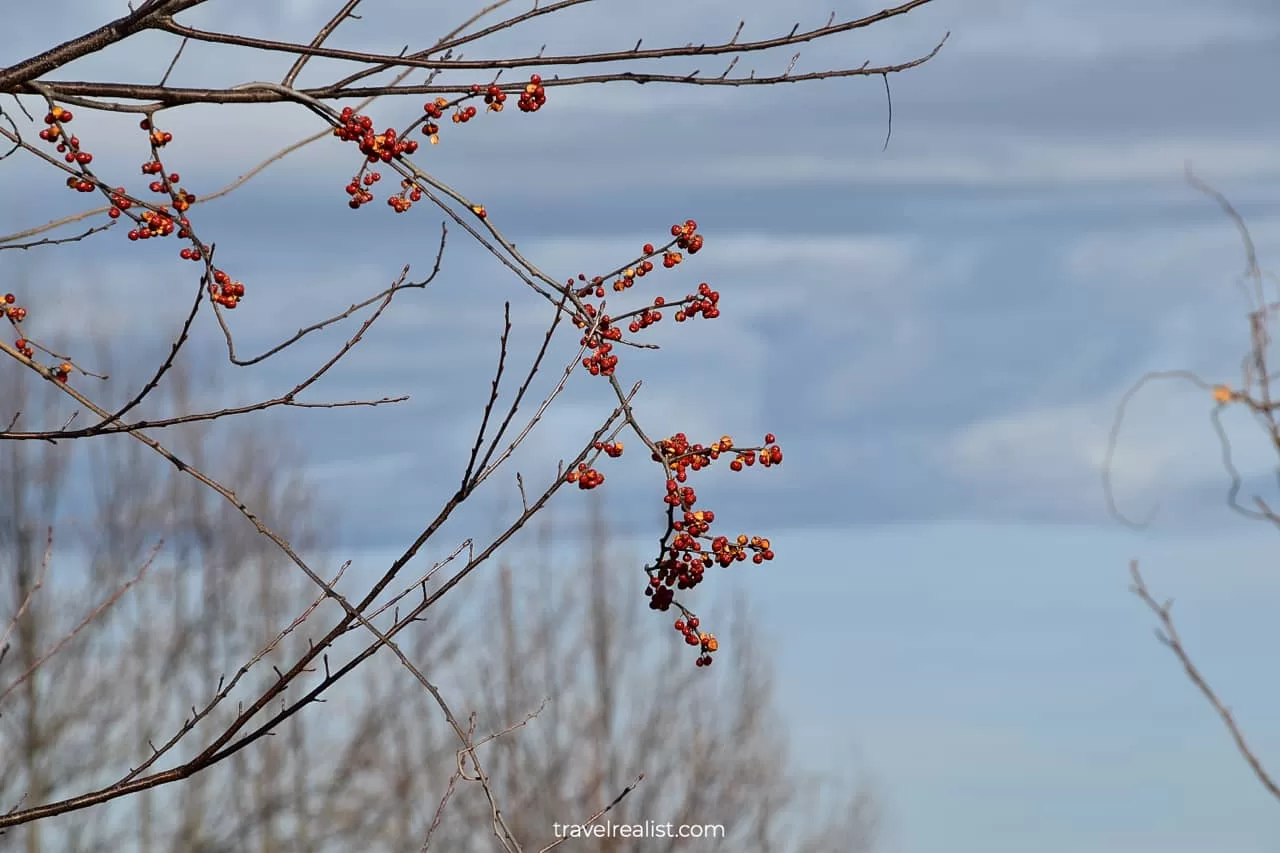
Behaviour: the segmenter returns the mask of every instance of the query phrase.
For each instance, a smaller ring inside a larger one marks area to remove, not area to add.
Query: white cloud
[[[1061,59],[1091,61],[1142,54],[1148,56],[1176,54],[1211,44],[1266,41],[1280,28],[1280,16],[1264,14],[1260,7],[1248,8],[1246,4],[1224,5],[1183,4],[1143,0],[1122,5],[1077,0],[1070,4],[1030,4],[1013,0],[982,0],[966,4],[964,9],[938,10],[946,16],[941,23],[955,32],[949,47],[956,52],[1025,60]]]
[[[1238,136],[1218,138],[1152,138],[1129,142],[1105,138],[1066,140],[1004,134],[998,139],[945,132],[928,136],[926,151],[918,133],[892,148],[884,157],[857,159],[842,155],[789,154],[740,156],[717,159],[703,167],[707,177],[728,182],[749,174],[757,184],[787,184],[797,182],[846,182],[895,185],[944,184],[972,187],[1011,187],[1029,183],[1069,186],[1140,181],[1164,183],[1182,181],[1186,162],[1192,162],[1222,180],[1280,180],[1280,163],[1273,140]]]
[[[992,418],[970,425],[951,440],[939,461],[953,474],[966,479],[998,483],[1023,495],[1032,490],[1039,496],[1053,495],[1068,509],[1077,509],[1082,501],[1097,497],[1097,480],[1093,472],[1098,471],[1105,451],[1105,426],[1096,407],[1063,406],[1013,413]],[[1139,467],[1144,483],[1154,466],[1129,459],[1130,468]],[[1155,449],[1149,444],[1145,449],[1149,460]]]
[[[971,483],[995,487],[1023,505],[1051,506],[1069,512],[1096,512],[1103,506],[1101,479],[1109,438],[1121,395],[1118,391],[1082,401],[1032,406],[982,419],[960,430],[946,444],[936,460],[944,470]],[[1129,403],[1112,461],[1111,476],[1117,502],[1127,517],[1141,519],[1170,492],[1209,484],[1224,494],[1229,480],[1222,463],[1221,446],[1208,418],[1214,405],[1208,395],[1183,382],[1148,383]],[[1275,468],[1275,453],[1244,413],[1229,413],[1222,419],[1231,442],[1234,464],[1246,478],[1261,476]]]
[[[1247,304],[1233,283],[1246,268],[1243,244],[1238,230],[1225,215],[1220,215],[1214,202],[1205,197],[1202,210],[1214,218],[1212,222],[1189,228],[1183,223],[1139,225],[1130,228],[1081,234],[1062,249],[1060,262],[1066,274],[1083,286],[1109,290],[1120,288],[1160,294],[1166,298],[1174,291],[1220,292],[1224,302],[1237,305],[1243,309]],[[1280,263],[1280,216],[1248,217],[1247,223],[1258,254],[1259,263],[1264,269]],[[1194,201],[1200,197],[1188,186],[1183,201]]]

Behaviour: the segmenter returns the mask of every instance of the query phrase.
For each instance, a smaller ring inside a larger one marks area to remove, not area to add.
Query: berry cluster
[[[608,376],[613,375],[619,358],[612,353],[613,344],[606,340],[596,342],[593,352],[582,360],[585,368],[593,375],[599,375]],[[590,335],[587,339],[589,345],[593,345]]]
[[[348,206],[357,209],[375,199],[369,187],[381,180],[381,174],[376,171],[363,172],[369,164],[388,163],[403,156],[415,154],[419,147],[418,141],[401,135],[393,128],[388,128],[380,133],[374,133],[372,119],[366,115],[356,114],[352,108],[344,107],[340,114],[341,124],[333,129],[333,135],[344,141],[354,142],[366,159],[361,171],[347,185],[345,189],[349,197]],[[414,201],[420,200],[422,191],[406,180],[401,182],[401,192],[388,198],[388,203],[397,213],[407,211]]]
[[[655,298],[652,308],[647,307],[641,309],[639,315],[629,323],[628,327],[629,331],[633,334],[658,322],[662,319],[662,312],[656,309],[662,308],[665,303],[664,298],[660,296]]]
[[[129,230],[127,237],[132,241],[169,236],[174,233],[176,226],[174,219],[166,213],[149,210],[145,210],[138,216],[138,222],[141,227]],[[181,236],[188,236],[184,232]],[[184,225],[182,231],[186,230]]]
[[[392,207],[395,212],[402,213],[408,210],[414,202],[420,201],[423,194],[421,188],[408,179],[402,179],[400,192],[388,198],[388,205]]]
[[[174,209],[181,213],[185,212],[196,201],[196,197],[184,188],[173,189],[180,182],[181,176],[176,172],[164,175],[164,165],[158,160],[152,160],[142,165],[142,174],[147,175],[160,175],[159,179],[151,182],[148,187],[151,192],[172,196]],[[123,192],[123,188],[117,188],[116,194]]]
[[[179,186],[180,174],[166,170],[159,152],[175,139],[172,133],[155,127],[150,114],[138,124],[147,135],[152,155],[141,167],[142,175],[151,176],[149,191],[168,196],[166,203],[152,204],[131,196],[124,187],[108,188],[88,169],[95,157],[82,147],[80,139],[65,128],[74,118],[72,111],[51,102],[38,137],[53,146],[71,168],[65,184],[78,193],[102,192],[109,201],[107,216],[114,221],[126,215],[135,225],[126,234],[131,242],[176,235],[189,243],[178,252],[183,260],[208,263],[209,251],[194,235],[185,214],[196,201],[196,196]],[[359,208],[373,199],[372,186],[382,178],[378,171],[366,171],[371,164],[390,163],[417,152],[420,142],[408,136],[418,121],[401,134],[392,127],[376,133],[372,119],[349,108],[342,109],[332,135],[355,144],[365,158],[360,172],[346,185],[350,208]],[[477,107],[462,102],[474,98],[483,98],[489,112],[502,112],[508,95],[502,86],[492,83],[486,86],[476,85],[452,101],[441,97],[424,105],[423,129],[433,145],[438,142],[439,121],[451,106],[453,123],[465,123],[477,115]],[[225,271],[208,266],[208,290],[212,302],[225,308],[235,308],[246,293],[244,283],[232,280]],[[518,105],[522,112],[537,112],[547,101],[541,76],[534,73],[520,90]],[[408,178],[386,202],[396,212],[404,212],[423,197],[424,189]],[[593,357],[594,372],[611,373],[616,360],[604,340]],[[11,298],[0,307],[0,313],[15,324],[26,314]],[[26,336],[19,336],[16,349],[29,358],[35,352]],[[595,487],[604,477],[594,473],[578,481],[585,488]],[[488,215],[483,205],[473,205],[472,212],[482,220]],[[55,371],[64,382],[72,369]],[[611,339],[618,340],[618,334],[610,331]]]
[[[126,211],[133,207],[133,202],[126,194],[125,187],[118,187],[107,195],[112,206],[108,210],[108,217],[112,219],[117,219]]]
[[[591,353],[583,359],[582,364],[592,376],[612,376],[618,362],[618,358],[612,351],[614,342],[622,339],[621,330],[614,325],[608,315],[598,314],[597,308],[592,304],[584,303],[582,313],[575,315],[574,322],[577,327],[583,329],[595,324],[597,329],[584,334],[580,340],[580,345],[592,349]],[[572,287],[574,282],[568,281],[567,286]]]
[[[16,304],[18,298],[12,293],[7,293],[0,297],[0,315],[9,321],[18,334],[13,347],[25,358],[30,359],[34,358],[34,346],[22,333],[20,324],[26,319],[27,313],[25,308]],[[48,371],[57,382],[66,383],[73,368],[71,362],[63,361],[56,367]]]
[[[423,109],[427,119],[423,125],[423,134],[428,136],[430,143],[434,145],[439,143],[438,135],[441,128],[436,122],[442,118],[445,110],[449,105],[449,101],[442,96],[425,104]]]
[[[653,458],[668,470],[664,500],[668,507],[668,530],[663,539],[658,560],[649,570],[649,581],[645,589],[651,610],[667,611],[674,605],[687,614],[686,609],[675,601],[675,590],[691,590],[703,581],[706,570],[715,565],[725,567],[750,557],[757,565],[774,558],[769,539],[741,534],[734,539],[721,535],[712,537],[710,530],[716,519],[714,511],[695,508],[698,500],[695,490],[686,484],[691,473],[708,467],[723,457],[731,457],[730,469],[740,471],[744,459],[769,459],[767,465],[780,464],[783,455],[772,434],[765,435],[764,447],[739,449],[728,435],[707,446],[690,442],[685,434],[678,433],[672,437],[658,441]],[[701,666],[707,665],[716,645],[713,637],[711,645],[701,640]],[[696,616],[688,620],[677,621],[676,628],[689,640]]]
[[[9,321],[18,334],[13,347],[28,360],[34,356],[34,349],[31,343],[22,333],[20,324],[25,318],[27,313],[25,308],[16,304],[17,297],[12,293],[6,293],[0,300],[0,315]]]
[[[246,291],[242,282],[231,280],[230,276],[222,270],[215,268],[211,282],[207,285],[212,301],[229,309],[234,309]]]
[[[80,141],[77,136],[67,134],[63,126],[71,122],[74,117],[72,112],[54,104],[44,118],[45,127],[38,134],[40,139],[54,144],[57,152],[63,154],[66,163],[84,167],[88,166],[93,161],[93,155],[81,149]],[[69,175],[65,184],[71,189],[78,192],[92,192],[95,188],[95,184],[83,175]]]
[[[714,539],[711,546],[715,561],[722,567],[726,567],[737,561],[745,560],[749,549],[753,552],[752,561],[757,565],[773,559],[774,553],[771,548],[769,539],[755,536],[749,538],[744,534],[740,534],[733,542],[724,536],[719,536]]]
[[[565,479],[571,484],[576,482],[579,488],[583,490],[589,490],[595,488],[603,483],[605,478],[602,473],[583,462],[578,465],[576,469],[567,473]]]
[[[332,134],[342,140],[354,142],[365,156],[368,163],[389,163],[394,159],[402,155],[415,153],[418,147],[417,141],[409,138],[400,138],[394,128],[388,128],[381,133],[374,133],[372,120],[369,116],[356,114],[351,107],[344,107],[339,116],[341,124],[333,129]]]
[[[643,277],[653,270],[653,265],[650,260],[646,259],[634,267],[630,267],[623,271],[621,276],[613,282],[613,290],[616,292],[623,292],[633,286],[636,278]],[[651,248],[647,251],[652,252],[651,244],[645,244]]]
[[[68,175],[65,185],[71,190],[83,193],[92,192],[97,188],[85,168],[93,161],[93,155],[81,148],[79,137],[67,133],[64,126],[72,121],[74,117],[73,112],[53,104],[43,119],[45,126],[38,134],[39,139],[54,144],[56,152],[63,154],[65,162],[80,167],[81,173]]]
[[[518,106],[521,111],[530,113],[538,111],[546,102],[546,95],[541,76],[533,73],[530,78],[530,82],[526,84],[518,100]]]
[[[45,128],[40,131],[38,137],[44,141],[56,143],[56,150],[65,155],[65,162],[87,165],[94,159],[91,154],[80,149],[80,143],[78,138],[74,136],[65,137],[61,126],[71,122],[74,116],[70,111],[55,105],[50,110],[44,118]]]
[[[684,257],[682,252],[674,251],[675,248],[686,250],[691,254],[696,254],[703,246],[703,236],[696,233],[697,225],[695,220],[690,219],[682,224],[676,224],[671,227],[671,234],[675,239],[672,244],[663,254],[663,263],[666,268],[673,268],[683,261]]]
[[[366,160],[361,169],[346,186],[349,207],[356,210],[374,199],[370,187],[382,178],[378,172],[364,172],[370,164],[381,163],[388,164],[416,153],[420,143],[409,136],[420,122],[424,134],[434,146],[439,143],[440,123],[446,111],[452,107],[451,119],[454,124],[466,124],[478,115],[477,106],[462,103],[469,99],[482,97],[490,112],[502,112],[508,95],[499,84],[492,83],[487,86],[472,84],[466,93],[452,100],[440,97],[423,104],[423,115],[401,132],[389,127],[380,133],[375,133],[373,119],[346,106],[339,114],[339,123],[333,130],[334,136],[357,145]],[[533,74],[520,95],[519,104],[521,111],[534,112],[545,103],[546,98],[540,75]],[[407,180],[402,182],[400,192],[388,198],[388,204],[396,213],[403,213],[422,197],[422,188]],[[478,205],[471,208],[481,219],[485,218],[484,208]]]
[[[197,200],[195,195],[179,185],[181,178],[179,172],[167,172],[159,151],[173,141],[173,134],[156,128],[151,118],[145,118],[139,122],[139,128],[147,133],[152,152],[151,159],[141,165],[142,174],[156,177],[147,187],[151,192],[168,196],[171,201],[146,210],[136,216],[130,214],[140,227],[130,230],[128,237],[131,241],[174,235],[191,243],[178,252],[183,261],[204,262],[209,256],[207,250],[195,237],[186,213]],[[210,267],[210,278],[207,289],[214,303],[228,309],[236,308],[246,291],[243,283],[234,280],[223,270]],[[116,219],[135,204],[120,187],[108,194],[112,205],[109,215]]]
[[[75,118],[71,110],[51,103],[38,138],[53,145],[77,171],[66,178],[67,187],[82,194],[101,190],[109,199],[108,216],[114,220],[127,215],[137,225],[126,233],[131,242],[174,235],[191,242],[179,252],[183,260],[206,261],[209,252],[193,235],[185,214],[197,197],[178,185],[180,177],[177,172],[166,173],[159,151],[173,141],[173,134],[155,127],[150,117],[140,120],[139,128],[146,132],[153,156],[142,165],[142,174],[155,177],[148,186],[152,192],[169,196],[167,204],[151,205],[128,195],[124,187],[107,188],[88,170],[94,156],[82,148],[80,140],[64,127]],[[347,107],[341,111],[333,135],[357,145],[365,160],[360,172],[346,186],[349,208],[358,208],[373,200],[372,186],[382,178],[380,172],[365,171],[370,164],[392,162],[417,152],[420,143],[408,135],[418,122],[402,133],[391,127],[376,133],[372,119]],[[478,115],[476,106],[462,103],[472,98],[483,98],[488,111],[501,112],[509,95],[502,86],[492,83],[484,87],[477,83],[452,101],[440,97],[424,105],[423,130],[433,144],[438,143],[439,121],[451,106],[453,123],[465,123]],[[221,272],[214,269],[209,289],[214,301],[224,307],[233,308],[243,295],[243,284],[232,281]],[[518,105],[522,112],[537,112],[547,101],[541,76],[534,73],[520,90]],[[408,179],[401,181],[400,191],[386,200],[394,212],[403,213],[423,197],[424,189]],[[598,354],[598,370],[607,369],[610,357],[607,351]],[[480,204],[471,207],[476,216],[484,220],[488,214]],[[139,213],[131,212],[138,206],[145,208]]]
[[[603,483],[605,479],[603,473],[590,466],[590,462],[583,462],[578,464],[577,468],[568,472],[565,476],[566,482],[571,484],[576,483],[581,490],[588,490],[595,488]],[[611,458],[619,458],[623,452],[623,443],[614,441],[607,442],[595,442],[593,446],[597,459],[599,454],[603,453]]]
[[[3,315],[12,323],[16,324],[21,322],[26,318],[26,308],[16,305],[16,296],[12,293],[6,293],[3,298]]]
[[[455,123],[465,123],[469,121],[477,115],[477,108],[471,104],[454,112],[451,120]]]
[[[703,282],[699,284],[697,295],[690,294],[686,297],[684,307],[675,313],[674,318],[677,322],[683,322],[694,317],[701,316],[706,319],[716,319],[720,313],[718,308],[719,292],[711,289],[708,283]]]
[[[677,619],[673,626],[677,632],[681,633],[688,645],[700,647],[700,654],[695,663],[698,667],[710,666],[713,660],[712,655],[718,648],[718,642],[714,634],[703,632],[698,632],[700,621],[697,616],[690,616],[686,619]]]
[[[25,357],[29,359],[33,357],[34,350],[30,342],[22,334],[20,324],[26,317],[27,312],[25,308],[16,304],[17,297],[12,293],[6,293],[0,300],[0,315],[9,321],[19,335],[14,344],[14,348]]]
[[[606,278],[612,278],[612,291],[621,293],[631,289],[637,280],[651,273],[656,268],[651,258],[662,255],[665,268],[671,268],[681,262],[683,254],[671,250],[681,245],[692,253],[703,247],[704,237],[696,232],[697,222],[690,219],[672,226],[673,239],[665,246],[658,248],[651,243],[643,244],[641,258],[607,276],[596,276],[590,279],[583,273],[565,283],[582,309],[572,318],[576,328],[587,330],[591,326],[597,331],[584,333],[579,345],[591,348],[592,352],[582,360],[583,365],[592,375],[611,376],[615,373],[618,357],[613,352],[614,343],[622,340],[621,321],[627,321],[627,329],[632,335],[663,320],[662,308],[669,305],[664,297],[656,296],[651,304],[617,317],[601,313],[595,304],[581,301],[592,298],[604,299]],[[689,294],[674,304],[676,322],[682,322],[696,316],[713,319],[719,316],[718,302],[721,295],[705,282],[699,285],[697,294]]]
[[[678,433],[653,445],[653,458],[667,473],[665,498],[669,526],[661,541],[658,560],[646,570],[649,576],[645,591],[651,609],[664,612],[676,607],[684,616],[675,623],[689,644],[699,646],[698,666],[708,666],[718,645],[713,635],[697,632],[698,620],[676,598],[676,593],[698,587],[710,566],[726,566],[749,559],[758,565],[774,558],[769,539],[743,534],[733,537],[711,534],[715,512],[697,507],[698,495],[687,482],[690,475],[724,458],[734,473],[759,463],[765,468],[780,464],[784,456],[772,433],[765,436],[763,446],[738,448],[728,435],[708,445],[690,443],[685,433]],[[644,243],[640,257],[611,273],[589,278],[584,272],[566,282],[566,296],[574,298],[574,326],[584,331],[579,343],[592,350],[581,362],[591,375],[613,376],[619,361],[613,346],[623,340],[622,327],[633,335],[661,321],[667,309],[678,323],[696,318],[713,319],[720,317],[720,294],[704,281],[682,299],[669,301],[659,294],[647,305],[619,315],[606,314],[593,300],[604,300],[610,281],[612,293],[625,293],[655,270],[655,260],[661,256],[664,269],[674,268],[706,245],[695,220],[689,219],[670,227],[671,240],[662,246]],[[567,477],[582,488],[592,488],[604,480],[585,463]]]
[[[594,449],[602,452],[611,458],[620,458],[625,448],[621,442],[613,441],[603,443],[599,442],[594,444]]]
[[[501,112],[504,108],[504,104],[507,96],[497,84],[491,84],[485,89],[484,100],[488,111],[497,112]],[[472,94],[478,94],[479,90],[479,85],[473,85],[472,90]]]
[[[758,458],[763,467],[780,464],[783,457],[781,448],[777,445],[775,436],[771,433],[765,434],[763,447],[738,449],[730,436],[726,436],[706,447],[700,444],[690,444],[682,432],[673,437],[658,442],[658,447],[666,456],[674,473],[674,482],[685,483],[689,470],[696,471],[709,466],[725,454],[732,454],[733,458],[729,464],[731,470],[737,472],[743,470],[743,465],[752,466]],[[656,453],[654,461],[663,461]]]
[[[127,231],[127,238],[133,242],[176,235],[191,244],[179,250],[181,259],[200,262],[207,258],[207,251],[194,236],[189,219],[185,215],[198,198],[180,185],[180,173],[167,171],[159,151],[173,141],[173,134],[155,127],[151,117],[139,121],[139,129],[146,132],[151,152],[150,158],[141,164],[141,174],[153,177],[148,187],[151,192],[167,196],[168,202],[154,205],[132,198],[124,187],[106,188],[87,168],[93,156],[82,149],[79,138],[68,134],[65,127],[73,118],[71,111],[53,104],[44,118],[45,128],[39,132],[40,139],[54,144],[67,162],[78,167],[80,172],[67,178],[67,187],[80,192],[102,191],[109,201],[107,216],[114,221],[127,215],[137,226]],[[244,284],[233,281],[223,272],[214,269],[209,290],[214,303],[233,309],[244,294]],[[143,208],[139,213],[132,212],[135,207]]]
[[[159,149],[164,147],[173,140],[173,135],[169,132],[160,130],[154,127],[151,119],[142,119],[139,124],[140,129],[148,132],[149,142],[153,149]]]
[[[190,222],[183,214],[196,202],[196,196],[185,189],[177,186],[182,177],[176,172],[167,173],[158,151],[173,139],[172,133],[160,131],[154,127],[150,119],[142,119],[139,124],[140,129],[147,132],[152,151],[152,158],[141,165],[142,175],[158,176],[148,187],[151,192],[168,196],[177,215],[169,213],[169,204],[162,204],[144,211],[136,217],[130,214],[141,227],[129,230],[127,237],[132,241],[168,236],[176,232],[180,239],[191,240]],[[112,206],[108,213],[111,218],[117,218],[135,205],[121,186],[108,193]],[[197,241],[192,240],[193,247],[184,247],[179,254],[185,260],[202,260],[205,254]]]

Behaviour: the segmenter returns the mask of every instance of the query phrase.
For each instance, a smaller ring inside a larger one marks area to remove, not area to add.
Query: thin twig
[[[585,821],[581,826],[588,826],[594,823],[614,808],[644,780],[645,776],[642,772],[608,804]],[[563,843],[568,839],[567,833],[539,850],[539,853],[546,853]]]
[[[1130,562],[1130,573],[1133,581],[1132,590],[1156,616],[1162,628],[1157,631],[1157,638],[1177,657],[1189,679],[1214,708],[1229,733],[1239,752],[1264,788],[1276,799],[1280,801],[1280,786],[1268,773],[1247,742],[1234,717],[1205,679],[1186,651],[1177,632],[1171,613],[1172,601],[1161,604],[1152,596],[1139,570],[1137,559]]]
[[[58,653],[87,627],[109,609],[126,593],[143,578],[158,553],[162,543],[158,542],[148,557],[142,564],[134,576],[113,591],[103,600],[86,614],[76,626],[61,637],[53,647],[30,664],[20,676],[0,693],[0,704],[15,689],[26,681],[42,666]]]

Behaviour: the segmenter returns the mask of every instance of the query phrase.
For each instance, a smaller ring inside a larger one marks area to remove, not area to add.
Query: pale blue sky
[[[1259,853],[1280,848],[1280,809],[1251,778],[1216,718],[1152,636],[1153,618],[1128,591],[1127,560],[1140,557],[1158,596],[1175,596],[1186,642],[1274,769],[1280,770],[1280,691],[1272,678],[1275,638],[1265,629],[1280,599],[1273,532],[1230,514],[1204,395],[1163,388],[1141,397],[1117,457],[1117,493],[1134,516],[1160,503],[1155,526],[1142,535],[1120,528],[1105,512],[1098,469],[1119,394],[1146,369],[1188,367],[1230,383],[1248,340],[1236,279],[1244,263],[1231,223],[1182,181],[1187,160],[1248,216],[1264,265],[1280,266],[1279,12],[1273,0],[1037,3],[939,0],[901,22],[803,53],[799,71],[830,63],[893,62],[926,51],[949,29],[951,40],[933,63],[891,80],[895,123],[886,153],[884,88],[878,79],[739,91],[641,87],[553,90],[544,114],[486,117],[421,155],[440,177],[480,200],[526,255],[562,277],[610,266],[679,219],[698,218],[708,243],[679,281],[711,281],[723,294],[723,318],[692,335],[657,330],[663,353],[629,354],[623,380],[647,379],[640,402],[653,432],[779,434],[787,464],[761,477],[710,480],[705,498],[730,525],[772,534],[776,566],[740,572],[778,657],[782,707],[813,770],[863,769],[886,800],[886,853]],[[413,394],[398,412],[347,410],[273,419],[311,451],[313,481],[346,496],[347,521],[337,533],[342,554],[383,554],[405,540],[445,493],[436,476],[473,430],[495,349],[501,299],[515,303],[519,354],[538,345],[542,306],[456,234],[438,284],[407,296],[319,393],[326,398]],[[341,205],[347,150],[321,143],[277,165],[231,199],[200,208],[202,228],[251,293],[233,319],[248,352],[305,323],[391,281],[405,262],[429,269],[439,220],[425,207],[398,218],[378,206],[354,216]],[[50,303],[102,284],[146,296],[59,318],[61,332],[105,336],[169,329],[186,310],[189,289],[167,247],[129,246],[112,234],[59,250],[63,271],[52,283],[39,255],[0,254],[5,279],[42,270]],[[625,43],[661,40],[676,13],[695,39],[725,37],[744,16],[751,36],[827,18],[827,5],[753,2],[601,3],[544,30],[506,36],[492,50]],[[224,109],[176,113],[172,157],[200,193],[314,129],[306,113]],[[594,383],[573,385],[516,462],[545,476],[609,404]],[[617,525],[638,543],[656,527],[653,473],[635,460],[607,471]],[[247,398],[287,388],[340,341],[341,331],[224,383],[223,397]],[[15,56],[84,28],[86,3],[58,0],[24,12],[41,26],[0,34],[0,56]],[[43,192],[48,174],[3,169],[5,193],[32,201],[0,210],[3,231],[74,209],[79,199]],[[370,2],[366,21],[335,43],[396,50],[421,4]],[[272,21],[247,3],[221,13],[218,26],[276,35],[304,30],[329,8],[293,1]],[[276,64],[211,66],[213,50],[189,47],[172,81],[277,79]],[[81,128],[102,162],[134,169],[137,152],[110,117]],[[1267,489],[1274,456],[1233,419],[1249,483]],[[137,50],[105,55],[64,76],[150,74]],[[374,115],[400,123],[414,105],[384,103]],[[484,516],[462,516],[444,553]],[[677,377],[690,358],[702,365],[694,388]],[[556,502],[559,515],[580,510],[576,492]],[[504,484],[486,507],[515,499]],[[841,15],[873,6],[836,3]]]

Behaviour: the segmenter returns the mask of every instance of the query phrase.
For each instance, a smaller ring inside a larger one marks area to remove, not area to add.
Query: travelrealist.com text
[[[714,824],[675,824],[668,822],[645,821],[640,823],[616,823],[608,821],[592,824],[553,824],[553,830],[556,838],[725,838],[725,826]]]

